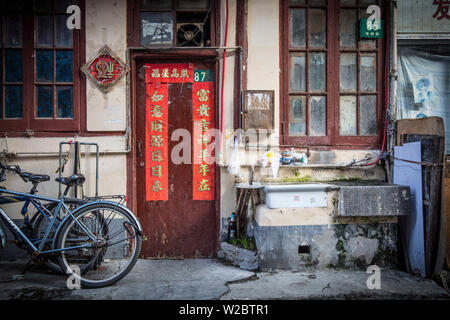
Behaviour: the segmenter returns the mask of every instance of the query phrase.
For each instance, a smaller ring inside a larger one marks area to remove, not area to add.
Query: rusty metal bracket
[[[34,137],[34,131],[30,129],[27,129],[24,131],[25,135],[25,136],[30,137]]]

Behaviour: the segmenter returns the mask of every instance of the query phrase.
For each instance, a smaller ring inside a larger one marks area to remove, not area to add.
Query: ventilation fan
[[[178,46],[193,47],[203,47],[203,28],[202,24],[188,23],[183,23],[181,24],[177,24],[177,42]]]

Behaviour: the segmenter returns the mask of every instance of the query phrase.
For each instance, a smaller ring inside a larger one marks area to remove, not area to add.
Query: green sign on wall
[[[366,19],[361,19],[360,22],[360,37],[363,38],[383,38],[384,36],[384,20],[380,20],[374,19],[370,20]]]
[[[200,70],[196,69],[194,75],[194,82],[209,82],[213,81],[212,76],[212,74],[211,70]]]

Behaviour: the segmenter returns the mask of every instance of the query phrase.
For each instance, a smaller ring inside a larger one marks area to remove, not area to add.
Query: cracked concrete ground
[[[246,271],[223,263],[214,259],[199,259],[195,260],[139,260],[130,274],[116,284],[105,288],[73,290],[66,289],[66,277],[48,272],[43,266],[32,266],[22,279],[9,281],[13,275],[20,273],[25,266],[25,262],[0,262],[0,299],[53,299],[70,300],[74,299],[105,300],[224,300],[237,299],[241,300],[276,299],[450,299],[450,295],[442,288],[430,280],[418,278],[396,270],[381,270],[381,290],[368,290],[366,283],[369,274],[362,271],[348,271],[320,270],[305,272],[280,271],[259,273]]]

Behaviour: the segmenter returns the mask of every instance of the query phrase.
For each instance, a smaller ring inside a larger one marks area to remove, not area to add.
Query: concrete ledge
[[[332,223],[332,211],[328,208],[285,208],[271,209],[264,205],[259,205],[256,209],[255,221],[260,226],[281,226],[304,225],[327,225]]]
[[[339,200],[337,214],[339,216],[392,216],[409,215],[411,208],[411,199],[410,188],[406,186],[390,185],[381,185],[371,186],[341,186],[339,192]]]

